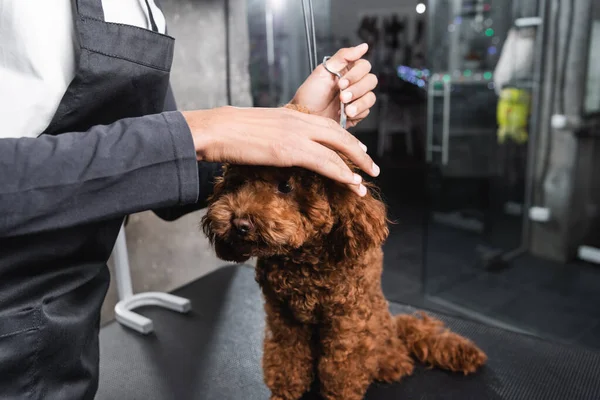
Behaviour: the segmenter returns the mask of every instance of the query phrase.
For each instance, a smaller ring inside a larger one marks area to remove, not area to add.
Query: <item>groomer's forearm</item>
[[[110,125],[93,127],[87,132],[64,133],[58,136],[43,136],[36,138],[0,139],[0,237],[12,236],[65,228],[126,215],[141,211],[197,202],[199,191],[198,166],[192,136],[185,120],[178,111],[122,120]]]

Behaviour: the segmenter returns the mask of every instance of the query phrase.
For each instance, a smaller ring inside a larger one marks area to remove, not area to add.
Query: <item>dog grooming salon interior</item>
[[[368,42],[366,58],[378,80],[377,100],[366,119],[347,129],[363,143],[382,172],[376,178],[363,175],[380,189],[390,220],[388,237],[384,244],[383,292],[394,314],[426,310],[481,347],[489,359],[481,371],[469,376],[417,366],[414,375],[394,384],[373,384],[366,399],[513,399],[600,400],[600,0],[234,0],[220,1],[160,0],[160,7],[170,36],[175,37],[171,83],[178,110],[208,109],[229,104],[240,107],[280,107],[288,102],[311,72],[311,59],[317,66],[339,49]],[[255,280],[254,259],[240,265],[220,261],[199,225],[206,210],[198,210],[169,222],[148,211],[127,216],[110,258],[111,283],[103,304],[99,345],[100,366],[97,399],[223,399],[242,400],[269,399],[261,367],[265,317],[262,294]],[[0,347],[5,338],[0,313]],[[0,374],[11,374],[4,370],[0,351]]]

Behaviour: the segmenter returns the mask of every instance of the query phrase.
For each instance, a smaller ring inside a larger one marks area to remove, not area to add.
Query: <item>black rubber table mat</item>
[[[264,316],[259,288],[255,282],[253,269],[229,265],[174,292],[191,300],[192,311],[185,315],[155,308],[139,309],[140,313],[154,320],[155,332],[148,336],[143,336],[114,322],[104,327],[100,334],[100,382],[97,400],[224,400],[263,400],[269,398],[269,392],[262,380],[261,361]],[[417,368],[413,376],[393,385],[374,384],[369,390],[366,399],[428,399],[492,400],[497,399],[548,400],[600,400],[600,353],[580,348],[565,346],[451,317],[437,315],[454,330],[474,340],[489,355],[489,362],[478,374],[468,376],[422,367]],[[391,303],[392,313],[414,312],[413,307]],[[309,394],[306,399],[319,398]]]

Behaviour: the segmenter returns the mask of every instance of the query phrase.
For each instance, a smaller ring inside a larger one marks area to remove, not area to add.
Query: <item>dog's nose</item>
[[[248,219],[242,218],[237,218],[233,219],[232,223],[238,233],[239,234],[243,236],[247,235],[251,230],[252,226],[250,221]]]

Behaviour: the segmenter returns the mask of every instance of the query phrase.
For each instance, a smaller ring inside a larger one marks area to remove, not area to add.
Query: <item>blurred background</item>
[[[600,2],[596,0],[352,0],[313,0],[319,60],[342,47],[369,42],[368,57],[379,79],[378,100],[372,114],[351,132],[362,140],[383,170],[376,182],[381,188],[391,216],[395,221],[385,248],[384,292],[390,300],[451,313],[520,332],[600,349],[600,90]],[[171,35],[177,39],[172,82],[179,109],[208,108],[224,105],[273,107],[285,104],[310,72],[301,0],[161,0]],[[199,230],[200,211],[168,224],[150,213],[132,215],[126,227],[134,291],[172,290],[222,266]],[[103,311],[103,323],[112,320],[116,294],[112,286]]]

